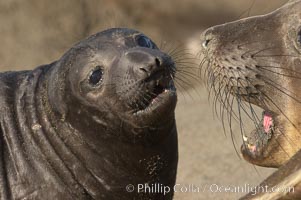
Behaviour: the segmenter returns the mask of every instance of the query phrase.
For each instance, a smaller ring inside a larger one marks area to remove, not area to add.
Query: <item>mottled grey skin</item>
[[[172,187],[175,183],[178,157],[177,142],[177,134],[174,115],[174,111],[176,104],[176,94],[172,79],[175,68],[174,63],[168,55],[160,51],[153,42],[139,32],[128,29],[111,29],[96,34],[82,41],[74,46],[60,59],[50,64],[39,67],[31,71],[0,73],[0,115],[1,121],[0,144],[0,193],[1,199],[65,199],[172,199],[173,193],[163,194],[156,194],[132,192],[126,192],[126,185],[131,184],[135,185],[147,183],[151,184],[158,183]],[[103,74],[97,85],[91,82],[91,75],[100,68]]]
[[[250,112],[249,116],[257,126],[249,136],[242,130],[243,144],[241,148],[242,154],[245,159],[253,164],[268,167],[275,167],[280,169],[260,185],[268,187],[269,191],[275,186],[284,188],[295,187],[294,192],[267,192],[267,190],[259,190],[256,195],[250,194],[242,199],[301,199],[301,130],[301,33],[301,0],[292,0],[270,14],[247,18],[212,27],[205,31],[201,37],[205,59],[205,69],[208,80],[209,86],[221,103],[233,117],[232,109],[233,101],[238,102],[240,113],[244,112],[254,105],[261,107],[264,111],[264,116],[270,116],[273,124],[264,130],[263,119]],[[243,125],[239,112],[237,117]]]

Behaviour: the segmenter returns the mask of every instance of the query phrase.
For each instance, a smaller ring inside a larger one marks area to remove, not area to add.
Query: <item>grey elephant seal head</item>
[[[245,159],[254,164],[263,166],[274,167],[278,167],[289,160],[301,147],[301,111],[301,92],[300,88],[301,82],[301,0],[295,0],[289,2],[282,7],[271,13],[266,15],[252,17],[228,23],[210,28],[204,32],[201,38],[203,48],[204,60],[204,69],[210,89],[221,103],[221,107],[225,109],[228,114],[228,122],[237,120],[240,121],[243,142],[242,149],[242,153]],[[248,113],[246,116],[254,122],[256,129],[251,133],[246,133],[244,123],[241,117],[244,113]],[[254,111],[254,104],[264,110],[262,116],[258,116]],[[233,107],[234,103],[238,103],[239,108],[237,113]],[[227,116],[223,110],[221,112],[223,116]]]
[[[171,57],[160,51],[154,42],[146,36],[139,32],[128,29],[111,29],[92,36],[76,45],[63,56],[56,64],[55,70],[51,72],[48,85],[49,96],[49,100],[52,107],[62,118],[66,118],[79,129],[87,131],[91,126],[100,127],[105,127],[113,133],[119,132],[121,126],[138,136],[140,132],[145,132],[146,129],[155,130],[170,123],[173,117],[176,104],[176,94],[173,79],[175,71],[175,65]]]
[[[177,100],[176,90],[174,86],[175,65],[170,56],[164,53],[145,35],[137,31],[124,28],[115,28],[98,33],[78,43],[63,55],[58,61],[27,71],[0,73],[0,102],[1,106],[0,153],[0,178],[0,196],[6,199],[18,199],[22,198],[37,199],[172,199],[173,194],[172,190],[168,194],[160,193],[137,192],[137,184],[158,184],[173,187],[175,183],[177,169],[178,153],[177,133],[174,112]],[[133,187],[130,192],[125,191],[130,183]]]

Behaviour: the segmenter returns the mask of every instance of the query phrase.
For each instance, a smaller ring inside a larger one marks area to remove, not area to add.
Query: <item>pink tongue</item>
[[[266,113],[265,112],[264,117],[263,124],[265,132],[268,133],[270,129],[270,128],[272,125],[272,116]]]

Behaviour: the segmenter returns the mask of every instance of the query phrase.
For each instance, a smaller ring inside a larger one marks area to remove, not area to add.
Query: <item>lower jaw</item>
[[[274,131],[275,123],[275,114],[269,111],[263,111],[262,115],[263,117],[257,129],[253,130],[249,136],[249,137],[244,136],[243,139],[243,143],[241,147],[241,152],[244,158],[244,159],[253,164],[261,166],[270,167],[269,165],[264,162],[269,156],[268,150],[269,152],[269,146],[272,141],[271,141],[275,135]]]
[[[268,160],[266,156],[268,156],[263,153],[266,149],[266,148],[258,150],[255,152],[250,152],[248,148],[247,148],[245,144],[244,143],[241,147],[241,152],[244,159],[250,163],[258,166],[267,167],[276,167],[273,165],[274,164],[267,161]]]
[[[177,96],[175,91],[171,90],[166,90],[168,91],[165,91],[152,100],[152,101],[145,109],[141,110],[138,111],[133,114],[134,117],[146,117],[150,118],[151,116],[149,115],[155,115],[156,118],[159,114],[165,115],[175,110],[177,100]]]
[[[250,148],[249,144],[247,144],[243,143],[241,146],[241,151],[244,158],[247,158],[247,160],[261,160],[263,149],[257,149],[253,151]]]
[[[254,155],[242,146],[241,149],[242,155],[245,160],[252,164],[263,167],[275,168],[279,168],[280,167],[288,161],[293,155],[292,155],[289,157],[286,156],[288,155],[279,154],[277,152],[278,150],[273,151],[269,153],[267,152],[263,155]],[[264,151],[269,151],[266,149],[265,149]]]

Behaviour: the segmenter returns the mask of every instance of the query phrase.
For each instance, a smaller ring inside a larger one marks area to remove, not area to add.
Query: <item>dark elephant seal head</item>
[[[274,167],[278,167],[289,160],[301,147],[301,44],[301,0],[297,0],[289,2],[282,7],[271,13],[266,15],[252,17],[228,23],[210,28],[204,32],[201,38],[203,44],[204,61],[208,64],[204,64],[209,86],[228,113],[228,121],[240,121],[243,141],[242,152],[245,159],[254,164],[263,166]],[[254,122],[256,129],[250,134],[245,133],[244,128],[244,122],[240,116],[246,112],[248,117]],[[254,111],[254,105],[258,106],[264,110],[262,116],[258,116]],[[234,113],[235,108],[232,108],[235,102],[240,106],[238,112]]]
[[[122,122],[128,131],[127,136],[141,136],[139,132],[145,134],[145,129],[154,130],[171,123],[176,105],[176,94],[173,79],[175,71],[175,66],[173,61],[170,56],[160,51],[154,43],[146,36],[136,31],[125,29],[111,29],[95,35],[79,43],[64,55],[62,59],[57,63],[58,67],[50,75],[48,87],[51,105],[63,118],[67,118],[72,123],[79,128],[86,131],[92,126],[98,127],[99,126],[109,129],[115,134],[120,130],[120,125]]]
[[[107,30],[96,34],[78,43],[63,55],[58,61],[37,68],[30,71],[0,73],[0,101],[1,107],[0,168],[10,170],[0,170],[0,195],[12,199],[28,198],[33,199],[169,199],[173,198],[173,192],[147,192],[147,189],[138,191],[139,184],[144,188],[148,186],[152,187],[163,186],[172,188],[175,184],[178,158],[177,133],[174,114],[177,98],[173,80],[175,73],[175,65],[171,57],[163,52],[145,35],[137,31],[124,28],[116,28]]]

